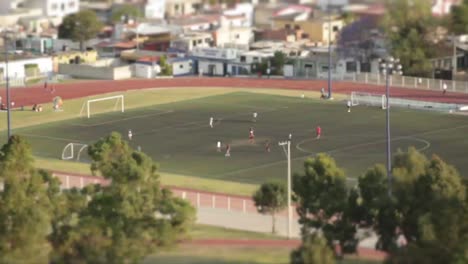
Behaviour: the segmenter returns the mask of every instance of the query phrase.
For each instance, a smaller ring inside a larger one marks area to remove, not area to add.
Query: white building
[[[461,1],[457,0],[434,0],[431,8],[432,14],[435,16],[441,16],[448,15],[451,11],[452,6],[457,4]]]
[[[216,46],[221,47],[227,48],[231,48],[248,49],[250,44],[253,40],[253,35],[252,28],[248,27],[240,27],[222,26],[213,32],[214,37]]]
[[[232,49],[210,48],[195,48],[191,54],[193,58],[196,63],[195,70],[200,74],[212,76],[223,76],[227,74],[227,68],[229,63],[235,61],[238,55],[238,50]]]
[[[203,32],[191,32],[180,35],[175,39],[171,40],[170,47],[176,51],[187,52],[191,51],[195,48],[207,48],[213,46],[214,42],[212,34]]]
[[[165,18],[166,8],[166,0],[147,0],[147,2],[145,8],[145,16],[146,18],[155,19],[163,19]]]
[[[10,60],[8,64],[8,74],[9,78],[13,80],[18,79],[22,79],[30,77],[45,76],[50,75],[53,71],[53,64],[52,57],[25,57],[23,58],[19,57]],[[0,75],[4,80],[6,77],[6,65],[5,61],[0,61]]]
[[[23,6],[29,8],[42,8],[44,16],[53,17],[62,17],[78,12],[79,8],[80,0],[23,0]]]
[[[198,9],[200,9],[203,3],[203,0],[166,0],[165,9],[165,13],[170,17],[178,16],[187,15],[195,13]]]

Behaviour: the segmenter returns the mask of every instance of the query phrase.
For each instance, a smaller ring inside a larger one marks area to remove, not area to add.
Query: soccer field
[[[347,113],[345,102],[327,102],[309,98],[291,97],[245,92],[234,92],[226,94],[211,96],[184,101],[127,110],[125,113],[116,112],[94,115],[89,119],[79,118],[18,129],[14,132],[26,136],[33,146],[35,155],[60,159],[64,147],[70,142],[90,144],[113,131],[120,132],[126,139],[129,128],[133,133],[133,139],[130,144],[135,148],[139,146],[161,165],[161,170],[166,172],[240,182],[259,183],[273,179],[285,180],[286,170],[286,159],[282,148],[277,145],[278,141],[286,140],[289,133],[293,134],[293,141],[291,149],[293,172],[301,171],[304,158],[320,152],[326,152],[333,156],[344,169],[352,184],[354,179],[374,163],[385,163],[385,111],[375,107],[358,106],[353,108],[351,113]],[[466,160],[468,145],[468,118],[463,116],[396,108],[392,108],[392,151],[413,146],[429,154],[436,153],[459,169],[462,173],[468,171]],[[231,145],[231,157],[227,158],[216,150],[217,140]],[[254,129],[256,138],[254,145],[248,142],[249,127]],[[315,139],[315,128],[318,124],[322,129],[322,136],[319,140]],[[270,154],[265,151],[265,143],[268,139],[272,146]],[[214,128],[209,128],[209,119],[212,115],[215,119]],[[252,112],[258,112],[258,122],[252,122]]]

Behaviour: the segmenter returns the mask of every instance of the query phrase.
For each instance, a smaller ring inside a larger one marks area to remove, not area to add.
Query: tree
[[[112,14],[111,16],[112,22],[118,22],[122,20],[122,18],[128,19],[131,18],[135,19],[138,18],[142,17],[142,13],[140,9],[137,6],[129,4],[124,4],[112,10]]]
[[[286,55],[282,52],[280,51],[276,51],[274,54],[273,58],[271,59],[271,63],[273,68],[272,73],[276,75],[283,75],[283,69],[286,59]]]
[[[43,171],[40,171],[34,168],[31,147],[21,136],[13,135],[2,148],[0,154],[0,177],[3,182],[3,190],[0,191],[0,263],[31,263],[31,259],[36,263],[48,263],[48,254],[51,249],[47,239],[48,230],[51,217],[50,212],[50,201],[47,195],[48,189],[52,186],[48,184],[47,179],[50,175]]]
[[[84,51],[84,42],[97,36],[101,29],[103,25],[99,20],[95,12],[88,10],[84,10],[77,13],[69,15],[65,17],[62,23],[59,27],[59,38],[68,38],[74,41],[78,41],[80,44],[80,50]]]
[[[332,250],[328,247],[327,242],[325,239],[316,234],[306,236],[303,242],[299,248],[295,250],[291,253],[291,264],[334,264],[335,260]]]
[[[166,76],[172,76],[173,72],[172,69],[172,65],[167,62],[167,56],[163,55],[165,56],[161,56],[159,63],[159,64],[161,68],[161,75]]]
[[[453,6],[451,11],[450,20],[450,25],[451,31],[457,34],[467,34],[468,32],[468,0],[463,0],[463,2],[459,5]]]
[[[271,214],[272,218],[272,233],[276,233],[275,225],[276,221],[275,214],[285,208],[287,204],[287,191],[285,185],[275,182],[271,182],[262,184],[252,197],[259,213],[266,214]]]
[[[468,230],[468,209],[466,185],[454,167],[450,166],[437,156],[433,156],[429,159],[412,147],[405,152],[399,151],[393,159],[392,173],[394,177],[392,197],[388,197],[387,192],[386,176],[383,166],[377,166],[371,169],[359,179],[359,188],[362,201],[361,205],[366,213],[365,219],[377,232],[380,238],[380,245],[382,249],[392,251],[394,256],[388,261],[392,263],[418,263],[456,263],[454,260],[466,258],[466,250],[461,248],[460,245],[466,245]],[[399,234],[403,235],[408,242],[408,246],[402,249],[397,246],[396,241]]]
[[[63,263],[67,259],[73,259],[80,263],[139,263],[146,254],[155,252],[161,246],[171,244],[184,237],[194,221],[195,213],[194,209],[184,200],[173,197],[169,190],[161,189],[157,172],[158,165],[153,162],[151,158],[141,152],[133,150],[122,138],[117,132],[107,136],[88,148],[92,161],[91,168],[93,172],[98,172],[105,178],[111,180],[111,184],[107,186],[97,186],[85,190],[88,201],[85,208],[81,211],[78,223],[67,231],[62,240],[69,250],[63,250],[56,258],[58,263]]]
[[[392,55],[400,59],[405,75],[422,76],[429,76],[432,70],[432,66],[429,60],[433,51],[432,47],[431,40],[428,36],[434,29],[434,21],[432,18],[430,1],[424,0],[396,0],[394,1],[387,1],[386,7],[387,11],[383,21],[383,28],[389,42],[389,48]]]
[[[293,190],[296,196],[297,204],[297,211],[299,215],[299,223],[302,224],[302,234],[303,238],[318,231],[322,232],[327,241],[329,246],[333,246],[333,241],[338,240],[342,248],[348,248],[350,244],[356,246],[356,242],[354,238],[355,228],[351,221],[352,219],[349,208],[349,204],[351,200],[346,187],[346,179],[343,170],[338,167],[333,158],[325,154],[319,154],[314,158],[310,158],[305,161],[304,166],[304,174],[295,174],[293,180]]]

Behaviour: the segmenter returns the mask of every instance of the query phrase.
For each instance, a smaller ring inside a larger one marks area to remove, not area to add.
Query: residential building
[[[275,17],[273,21],[275,29],[279,29],[283,28],[289,30],[293,29],[296,30],[302,30],[303,32],[301,38],[308,39],[312,42],[317,43],[317,45],[327,45],[330,43],[335,43],[338,38],[339,33],[344,26],[344,22],[341,18],[335,17],[330,18],[325,16],[317,17],[302,21],[298,21],[294,20],[291,16],[282,16],[278,17]],[[329,24],[332,26],[329,29]],[[333,32],[329,32],[330,29]]]
[[[193,15],[181,16],[174,18],[170,19],[169,21],[171,25],[175,25],[181,27],[184,32],[195,31],[201,31],[212,30],[220,25],[220,15],[216,14],[212,15]]]
[[[215,43],[213,37],[211,33],[203,32],[191,32],[189,33],[185,33],[176,37],[175,39],[171,40],[171,45],[170,43],[171,50],[182,52],[188,52],[192,51],[195,47],[204,48],[213,47]]]
[[[43,15],[50,17],[62,17],[78,12],[79,10],[80,0],[23,0],[23,6],[29,8],[41,8],[43,11]]]
[[[166,16],[166,0],[147,0],[147,2],[144,8],[144,13],[146,18],[153,19],[164,19]]]
[[[249,44],[253,41],[253,33],[251,27],[237,27],[223,24],[223,25],[217,28],[212,31],[215,44],[218,47],[232,48],[247,49],[249,48]]]
[[[444,16],[450,14],[451,10],[454,5],[457,5],[462,1],[458,0],[435,0],[431,1],[433,2],[431,9],[432,14],[435,16]]]
[[[174,17],[179,16],[190,15],[194,13],[198,10],[202,8],[203,0],[165,0],[165,11],[166,17]]]
[[[53,70],[54,72],[58,72],[59,63],[60,64],[70,64],[91,63],[96,62],[98,59],[98,55],[97,51],[93,50],[89,50],[91,51],[71,51],[57,52],[52,55],[53,66]]]

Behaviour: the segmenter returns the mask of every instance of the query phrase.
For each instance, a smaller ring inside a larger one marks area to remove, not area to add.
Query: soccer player
[[[226,150],[225,157],[230,157],[230,148],[231,150],[230,144],[227,144],[226,146]]]
[[[348,113],[351,112],[351,101],[349,100],[348,99],[347,104]]]
[[[258,116],[257,112],[254,112],[253,115],[253,122],[256,122],[257,120],[257,116]]]
[[[249,141],[250,143],[254,143],[254,137],[255,139],[254,132],[254,131],[252,127],[251,127],[249,131]]]
[[[319,139],[321,135],[321,128],[322,127],[318,126],[316,128],[316,138]]]
[[[221,141],[217,141],[217,152],[221,152]]]
[[[128,131],[128,136],[129,140],[132,140],[133,135],[131,130]]]
[[[213,127],[213,122],[214,118],[212,117],[210,117],[209,124],[212,129]]]
[[[265,146],[266,153],[267,151],[268,153],[271,152],[271,145],[269,140],[267,140]]]
[[[443,93],[445,96],[447,89],[447,85],[444,81],[443,86]]]

